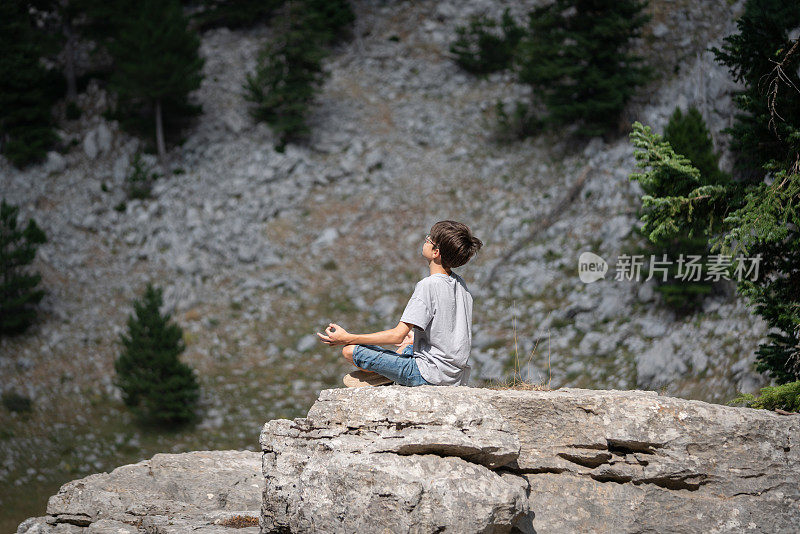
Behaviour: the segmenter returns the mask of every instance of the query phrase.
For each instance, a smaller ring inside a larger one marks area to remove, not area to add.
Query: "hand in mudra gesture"
[[[349,334],[346,330],[337,324],[333,323],[329,323],[324,335],[318,332],[317,335],[321,340],[324,343],[328,345],[346,345]]]

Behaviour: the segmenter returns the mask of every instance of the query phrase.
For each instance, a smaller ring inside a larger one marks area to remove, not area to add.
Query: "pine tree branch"
[[[783,68],[788,60],[795,52],[798,48],[798,43],[800,43],[800,39],[796,39],[790,50],[784,56],[780,62],[770,59],[768,60],[776,64],[771,72],[762,76],[762,81],[765,76],[769,80],[768,84],[767,99],[770,114],[770,118],[768,124],[768,129],[771,129],[780,141],[781,138],[775,125],[775,118],[776,116],[785,122],[785,119],[777,112],[776,105],[778,96],[779,80],[782,80],[800,93],[800,91],[797,87],[785,73]],[[761,79],[758,84],[761,85]]]

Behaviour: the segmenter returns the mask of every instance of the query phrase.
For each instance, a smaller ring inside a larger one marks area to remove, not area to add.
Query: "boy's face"
[[[436,247],[430,235],[431,234],[426,235],[422,250],[422,254],[426,259],[431,260],[438,256],[438,247]]]

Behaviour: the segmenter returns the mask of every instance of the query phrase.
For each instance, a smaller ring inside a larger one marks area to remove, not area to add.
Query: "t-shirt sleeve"
[[[414,292],[409,300],[401,317],[400,321],[410,323],[415,325],[424,330],[434,315],[431,309],[430,297],[427,286],[420,281],[416,286]]]

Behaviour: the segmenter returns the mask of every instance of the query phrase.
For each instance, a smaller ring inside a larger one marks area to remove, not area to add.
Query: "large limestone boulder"
[[[417,387],[385,386],[366,388],[324,390],[305,418],[268,421],[261,432],[265,486],[262,508],[263,532],[556,532],[795,532],[800,520],[800,417],[661,396],[651,391],[606,391],[567,389],[546,392],[427,386]]]
[[[26,534],[154,534],[203,533],[434,533],[651,533],[796,532],[800,521],[800,415],[779,415],[769,411],[730,407],[658,395],[649,391],[563,389],[545,392],[433,386],[409,387],[395,386],[323,390],[305,418],[267,421],[259,437],[263,453],[243,451],[199,451],[181,454],[159,454],[148,460],[65,484],[49,501],[46,516],[25,520],[17,531]]]
[[[28,520],[19,526],[18,532],[28,534],[72,533],[88,534],[121,534],[145,532],[152,534],[170,534],[186,532],[209,534],[232,532],[256,534],[259,530],[252,520],[258,518],[264,480],[260,473],[260,454],[252,451],[196,451],[182,454],[157,454],[151,459],[120,467],[109,473],[96,474],[67,483],[48,501],[47,516]],[[246,524],[249,516],[250,527],[236,528],[225,526]]]

